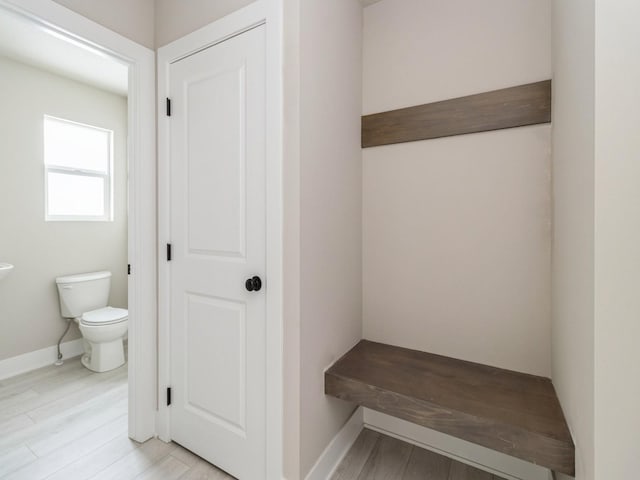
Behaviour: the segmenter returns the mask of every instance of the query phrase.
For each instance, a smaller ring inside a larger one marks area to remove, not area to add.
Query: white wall
[[[156,0],[155,27],[155,45],[157,49],[218,19],[223,17],[251,3],[256,0],[180,0]]]
[[[300,275],[300,478],[304,478],[319,456],[352,413],[354,406],[324,395],[324,370],[360,340],[362,334],[361,289],[361,171],[360,126],[361,102],[361,42],[362,8],[358,0],[301,0],[300,5],[300,51]]]
[[[365,338],[549,377],[550,373],[550,126],[545,125],[363,149],[363,284],[364,332]],[[364,8],[364,114],[373,113],[538,81],[551,77],[550,0],[488,0],[481,2],[465,0],[385,0]]]
[[[455,0],[444,2],[433,0],[383,0],[365,8],[363,109],[365,114],[416,105],[550,78],[550,0],[491,0],[479,2],[468,0]]]
[[[300,479],[300,432],[301,390],[300,365],[301,353],[300,349],[301,309],[301,256],[300,225],[301,219],[300,196],[300,60],[300,0],[284,0],[283,23],[284,51],[284,71],[283,80],[285,93],[283,111],[284,134],[283,153],[283,292],[283,388],[283,477],[288,480]]]
[[[154,49],[154,18],[155,4],[154,0],[107,0],[53,0],[58,3],[148,48]]]
[[[640,103],[640,59],[638,55],[640,3],[632,0],[595,0],[595,6],[595,111],[595,379],[595,479],[637,479],[640,471],[640,349],[638,345],[640,338],[640,125],[638,121],[638,107]]]
[[[577,446],[577,480],[613,478],[635,478],[640,467],[637,447],[640,442],[640,418],[637,407],[640,396],[640,351],[637,346],[640,330],[640,140],[636,108],[639,102],[640,62],[637,56],[640,33],[634,20],[640,15],[640,5],[633,1],[569,0],[554,3],[554,77],[555,93],[554,116],[554,256],[553,379]]]
[[[251,3],[256,0],[134,0],[53,0],[58,3],[112,30],[151,49],[158,48],[167,44]]]
[[[553,275],[553,381],[576,444],[576,467],[578,480],[594,480],[594,242],[594,25],[594,1],[577,0],[553,1],[553,41],[554,45],[553,102],[553,192],[554,196]]]
[[[58,296],[54,281],[56,276],[90,271],[109,270],[113,272],[111,302],[113,306],[127,307],[127,277],[126,154],[127,102],[125,98],[12,61],[0,58],[0,130],[2,137],[0,144],[0,232],[0,261],[14,263],[15,270],[0,283],[0,316],[2,332],[0,336],[0,360],[55,345],[66,324],[60,315]],[[43,117],[44,113],[114,130],[115,192],[115,222],[44,222]],[[80,337],[76,326],[64,340]]]

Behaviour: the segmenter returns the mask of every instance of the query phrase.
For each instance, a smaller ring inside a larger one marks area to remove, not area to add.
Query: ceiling
[[[24,63],[121,95],[126,97],[128,88],[128,67],[105,55],[97,53],[78,43],[74,43],[64,38],[60,37],[29,21],[18,15],[0,8],[0,55]]]
[[[360,0],[363,5],[364,6],[366,7],[367,6],[378,2],[382,0]]]

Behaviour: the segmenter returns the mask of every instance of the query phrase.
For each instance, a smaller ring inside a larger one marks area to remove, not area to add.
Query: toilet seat
[[[128,310],[119,308],[106,307],[84,313],[80,320],[80,324],[88,326],[102,326],[120,323],[128,319]]]

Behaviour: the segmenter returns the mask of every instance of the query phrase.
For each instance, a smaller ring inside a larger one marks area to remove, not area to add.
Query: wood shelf
[[[511,128],[551,122],[551,79],[540,82],[524,85],[468,96],[428,104],[368,115],[362,117],[362,148],[407,142]]]
[[[325,390],[326,394],[430,428],[539,465],[561,473],[574,475],[575,451],[573,442],[553,386],[549,379],[515,372],[418,351],[363,340],[333,365],[325,374]]]

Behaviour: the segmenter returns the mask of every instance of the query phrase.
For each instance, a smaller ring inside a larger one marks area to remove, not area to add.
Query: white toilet
[[[84,338],[85,352],[81,360],[85,367],[96,372],[105,372],[119,367],[125,363],[123,340],[128,328],[128,310],[107,306],[110,289],[111,271],[95,272],[55,278],[59,294],[61,313],[64,318],[75,320]]]

